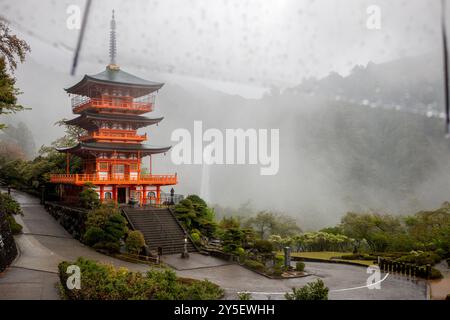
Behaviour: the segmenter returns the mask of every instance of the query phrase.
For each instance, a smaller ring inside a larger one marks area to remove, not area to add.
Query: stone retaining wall
[[[49,202],[45,202],[44,206],[47,211],[76,239],[80,240],[85,231],[85,221],[87,213],[87,210],[77,208],[69,207],[57,203]]]
[[[8,221],[6,219],[6,214],[0,212],[0,272],[4,271],[12,262],[17,255],[17,248],[15,244],[13,236],[10,229]]]

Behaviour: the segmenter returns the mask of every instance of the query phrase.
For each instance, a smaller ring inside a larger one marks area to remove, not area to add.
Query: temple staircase
[[[130,224],[133,229],[141,231],[143,235],[150,252],[158,252],[158,247],[161,247],[163,251],[163,255],[170,254],[181,254],[184,250],[185,231],[172,212],[167,208],[141,207],[123,207],[122,209]],[[188,241],[187,246],[188,252],[194,252],[198,251],[188,236]]]

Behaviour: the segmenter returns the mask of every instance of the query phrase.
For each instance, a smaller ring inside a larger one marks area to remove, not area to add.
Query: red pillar
[[[156,197],[157,197],[156,202],[158,204],[160,204],[160,186],[158,186],[160,185],[156,186],[156,194],[157,192]]]
[[[104,186],[102,185],[100,185],[100,202],[103,203],[104,197]]]
[[[144,196],[143,187],[141,184],[140,189],[140,197],[139,202],[140,200],[140,206],[144,205],[143,204]]]
[[[113,197],[114,203],[118,204],[117,203],[117,185],[113,185]]]
[[[147,188],[146,188],[147,186],[145,185],[143,186],[142,187],[142,191],[143,197],[142,195],[143,203],[144,204],[146,204],[147,200]]]

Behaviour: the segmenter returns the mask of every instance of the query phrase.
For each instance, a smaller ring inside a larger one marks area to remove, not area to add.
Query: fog
[[[280,130],[280,170],[276,176],[260,176],[259,166],[243,165],[220,166],[172,165],[170,155],[154,157],[153,168],[155,173],[179,173],[180,179],[175,192],[184,194],[201,193],[210,203],[236,207],[249,200],[255,209],[283,212],[297,218],[304,229],[317,228],[336,223],[349,210],[405,213],[438,206],[449,197],[448,159],[449,155],[448,140],[444,138],[443,89],[439,1],[377,1],[345,0],[291,1],[93,1],[76,76],[72,77],[69,73],[78,31],[66,28],[67,7],[72,4],[84,5],[84,1],[0,1],[0,15],[9,21],[13,30],[30,44],[32,52],[16,72],[17,84],[23,93],[19,102],[33,109],[1,119],[14,125],[21,121],[31,129],[37,147],[50,143],[64,133],[53,123],[62,118],[73,118],[67,96],[63,89],[77,82],[85,74],[94,74],[103,70],[108,61],[109,22],[112,8],[116,10],[118,55],[117,60],[122,69],[147,79],[166,83],[159,94],[155,113],[166,117],[159,125],[142,130],[150,135],[149,143],[157,145],[171,144],[170,135],[177,128],[193,129],[193,120],[202,120],[205,128],[259,128]],[[381,10],[381,30],[371,30],[366,27],[368,5],[378,5]]]

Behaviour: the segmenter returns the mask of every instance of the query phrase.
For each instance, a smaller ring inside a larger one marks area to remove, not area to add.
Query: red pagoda
[[[121,70],[116,63],[115,21],[113,12],[110,37],[110,63],[103,72],[93,75],[85,75],[81,81],[66,90],[71,97],[72,105],[72,111],[80,116],[66,122],[67,124],[77,126],[85,130],[85,134],[79,137],[79,143],[75,146],[57,150],[67,153],[67,174],[53,174],[50,178],[50,182],[60,184],[59,189],[62,200],[69,202],[77,201],[79,193],[85,184],[89,183],[93,185],[102,202],[111,201],[118,203],[127,203],[133,198],[141,204],[159,204],[161,200],[161,186],[177,185],[177,175],[153,175],[151,171],[151,155],[167,152],[171,147],[159,147],[142,144],[148,138],[146,134],[138,135],[137,130],[147,126],[159,123],[163,118],[150,118],[141,115],[154,110],[156,93],[164,84],[145,80]],[[71,153],[82,159],[83,174],[69,174],[69,161]],[[150,174],[141,173],[141,161],[144,156],[150,156]]]

